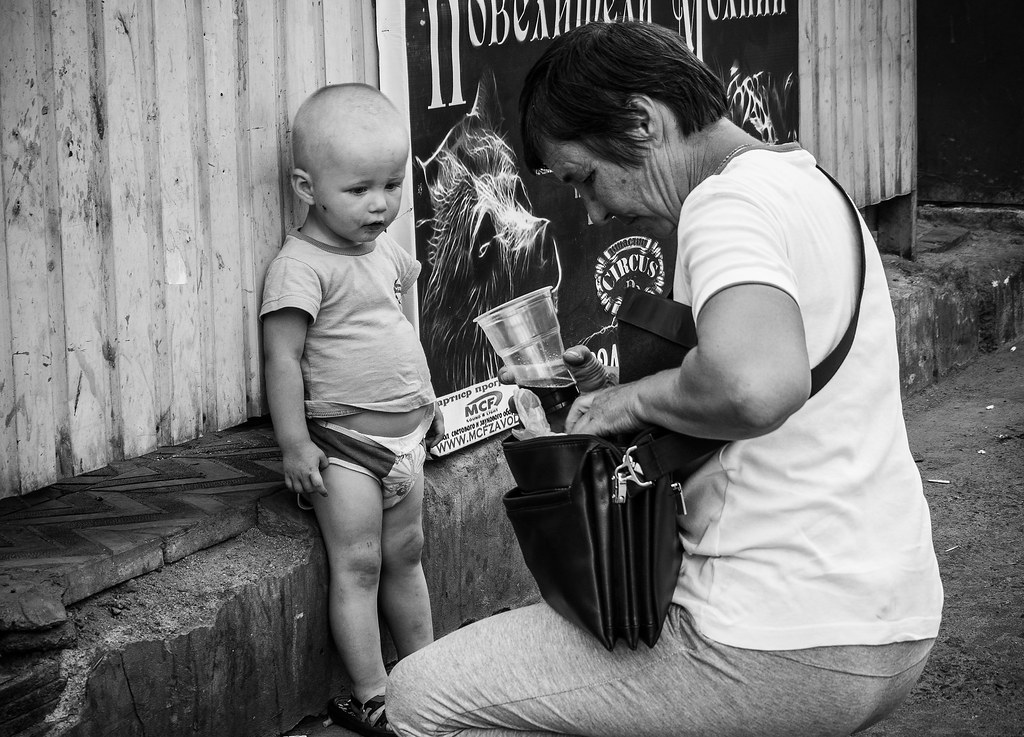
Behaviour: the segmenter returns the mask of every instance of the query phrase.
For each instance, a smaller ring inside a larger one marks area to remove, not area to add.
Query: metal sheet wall
[[[372,0],[201,0],[171,3],[160,0],[5,0],[0,8],[0,185],[4,206],[0,268],[0,459],[0,497],[25,493],[59,479],[238,423],[264,411],[259,368],[258,304],[263,270],[297,215],[287,182],[289,122],[302,98],[325,82],[377,81]]]
[[[863,207],[912,192],[916,187],[917,109],[916,82],[916,9],[914,0],[801,0],[799,6],[801,28],[800,53],[800,140],[849,192],[858,206]]]

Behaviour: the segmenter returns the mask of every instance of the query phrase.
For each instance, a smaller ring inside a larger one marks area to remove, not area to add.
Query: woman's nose
[[[584,202],[591,223],[595,225],[603,225],[610,221],[611,218],[607,209],[592,196],[581,192],[580,195]]]

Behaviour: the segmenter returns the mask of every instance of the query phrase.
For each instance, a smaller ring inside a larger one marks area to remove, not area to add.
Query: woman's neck
[[[696,152],[695,157],[694,186],[705,179],[720,172],[732,158],[749,149],[768,147],[765,143],[747,133],[726,118],[722,119],[687,138]]]

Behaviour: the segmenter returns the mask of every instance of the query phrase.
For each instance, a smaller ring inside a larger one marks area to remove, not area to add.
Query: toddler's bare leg
[[[399,656],[402,658],[434,641],[429,597],[421,560],[423,544],[422,518],[423,478],[421,473],[415,485],[406,498],[396,505],[384,511],[381,545],[383,558],[380,585],[381,605]]]
[[[325,497],[313,495],[312,500],[326,548],[329,564],[329,618],[334,641],[350,679],[353,693],[361,702],[385,692],[387,678],[381,652],[377,605],[378,590],[381,568],[381,540],[382,506],[379,483],[373,478],[340,466],[332,465],[321,473],[329,494]]]

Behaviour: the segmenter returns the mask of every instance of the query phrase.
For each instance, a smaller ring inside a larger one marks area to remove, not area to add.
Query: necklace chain
[[[718,167],[715,173],[721,173],[730,161],[734,157],[744,149],[752,147],[753,144],[745,143],[738,146],[725,157],[724,158]]]

